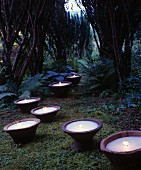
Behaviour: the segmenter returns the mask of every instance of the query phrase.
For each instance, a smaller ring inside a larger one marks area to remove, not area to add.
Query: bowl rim
[[[33,97],[29,98],[25,98],[19,99],[15,101],[14,100],[14,104],[19,105],[31,104],[32,103],[38,102],[42,99],[39,97]],[[37,100],[27,103],[19,103],[17,102],[21,101],[25,99],[35,99]]]
[[[41,121],[40,119],[36,118],[22,118],[24,119],[17,120],[13,122],[9,123],[5,126],[4,126],[3,130],[7,132],[14,131],[24,130],[35,126],[39,124]],[[35,121],[35,124],[32,125],[21,129],[8,129],[9,127],[17,123],[24,122],[25,121]]]
[[[43,106],[40,106],[35,108],[31,110],[31,113],[34,115],[36,115],[40,116],[52,113],[57,112],[61,109],[60,106],[56,106],[52,105],[46,106],[47,105]],[[36,110],[43,108],[44,107],[55,107],[56,109],[56,110],[46,113],[38,114],[33,112]]]
[[[75,74],[71,74],[66,77],[67,78],[69,78],[74,75],[79,76],[77,77],[70,78],[72,79],[81,78],[82,76],[82,74],[77,73]]]
[[[104,152],[109,153],[120,155],[133,154],[137,152],[141,151],[141,148],[130,151],[124,151],[118,152],[110,150],[106,148],[107,144],[114,140],[118,139],[119,138],[133,136],[141,136],[141,131],[137,130],[124,130],[126,131],[121,131],[110,135],[103,139],[102,140],[100,144],[100,150]]]
[[[54,82],[50,84],[49,83],[49,87],[57,88],[64,87],[72,85],[72,82],[68,81],[58,81]],[[58,84],[59,82],[64,83],[69,83],[67,85],[63,86],[53,86],[54,84]]]
[[[93,132],[98,130],[102,128],[103,126],[103,122],[99,120],[91,118],[78,118],[80,119],[76,119],[63,123],[62,128],[63,131],[67,133],[74,134],[84,134]],[[90,121],[94,122],[98,124],[98,127],[94,129],[80,132],[76,132],[68,130],[66,128],[67,125],[73,122],[77,122],[75,121]]]

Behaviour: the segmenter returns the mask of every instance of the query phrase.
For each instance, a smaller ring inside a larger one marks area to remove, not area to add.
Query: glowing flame
[[[84,127],[80,124],[79,127],[82,128]]]
[[[127,141],[123,141],[123,144],[127,146],[129,145],[129,142]]]
[[[23,126],[22,125],[21,123],[16,123],[16,124],[19,128]]]
[[[60,83],[59,81],[59,85],[62,85],[61,81]]]
[[[47,107],[43,107],[43,111],[47,111]]]

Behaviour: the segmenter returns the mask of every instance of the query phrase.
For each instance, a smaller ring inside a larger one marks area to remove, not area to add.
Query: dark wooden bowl
[[[70,75],[66,77],[66,80],[73,83],[71,84],[74,85],[79,84],[80,81],[82,76],[81,74],[74,74],[79,77],[70,77],[74,75]]]
[[[101,121],[95,119],[85,118],[81,118],[83,119],[78,119],[70,121],[67,122],[62,125],[62,130],[74,139],[74,141],[72,145],[73,150],[74,149],[81,150],[89,150],[93,149],[93,138],[96,133],[102,128],[103,124]],[[67,125],[73,122],[75,122],[76,121],[90,121],[94,122],[98,124],[98,127],[94,129],[88,131],[80,132],[75,132],[67,130],[66,127]]]
[[[44,107],[45,106],[41,106],[36,108],[35,108],[31,110],[31,113],[41,120],[43,122],[50,122],[54,121],[55,117],[57,113],[60,109],[60,107],[58,106],[51,106],[56,108],[57,109],[51,112],[39,114],[35,113],[35,111]],[[48,107],[50,107],[49,105]]]
[[[26,118],[24,119],[18,120],[14,122],[8,124],[4,127],[4,131],[8,133],[16,144],[23,143],[27,143],[33,140],[33,138],[34,138],[37,127],[39,125],[40,121],[40,119],[34,118]],[[13,125],[17,123],[23,122],[25,121],[35,121],[35,124],[30,126],[31,127],[27,127],[20,129],[7,129],[12,125]]]
[[[65,81],[61,81],[61,83],[68,83],[68,85],[62,86],[53,86],[54,84],[58,84],[58,82],[55,82],[49,85],[49,86],[51,90],[55,95],[56,97],[60,98],[64,98],[68,96],[68,93],[70,88],[72,84],[71,82]]]
[[[101,151],[105,154],[111,163],[112,163],[113,169],[118,170],[139,170],[141,169],[140,165],[141,159],[141,149],[133,150],[134,151],[122,152],[117,152],[111,151],[106,148],[107,144],[112,141],[122,137],[137,136],[141,136],[141,131],[123,131],[111,135],[102,140],[100,146]]]
[[[37,99],[35,101],[28,103],[17,103],[22,100],[24,99],[21,99],[17,100],[13,103],[17,105],[22,113],[30,113],[30,112],[32,109],[37,107],[39,102],[41,99],[42,98],[36,97],[31,97],[31,99]]]

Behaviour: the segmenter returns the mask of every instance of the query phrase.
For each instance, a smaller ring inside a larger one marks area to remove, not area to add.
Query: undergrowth
[[[120,101],[115,97],[115,101],[110,98],[95,97],[91,95],[92,96],[84,96],[79,98],[78,96],[71,96],[67,98],[62,99],[51,97],[41,101],[39,105],[57,105],[61,107],[61,110],[57,114],[54,122],[50,123],[42,123],[38,126],[34,140],[30,143],[17,145],[13,143],[13,141],[7,133],[3,132],[3,127],[10,122],[23,118],[28,117],[34,117],[29,114],[21,114],[18,109],[14,105],[10,105],[6,108],[3,108],[0,114],[1,123],[0,126],[1,130],[0,147],[1,152],[0,163],[0,169],[5,170],[13,169],[16,170],[24,170],[28,169],[33,170],[70,170],[74,169],[81,170],[111,170],[111,164],[105,156],[99,149],[99,143],[102,139],[115,132],[127,129],[137,129],[140,125],[139,120],[140,115],[138,110],[131,109],[126,107],[125,105],[121,105]],[[103,123],[103,128],[98,132],[94,138],[98,142],[98,146],[95,150],[83,152],[71,149],[70,145],[71,145],[73,141],[71,137],[64,133],[61,128],[63,123],[78,118],[93,118],[101,120]],[[131,121],[135,121],[131,123]]]

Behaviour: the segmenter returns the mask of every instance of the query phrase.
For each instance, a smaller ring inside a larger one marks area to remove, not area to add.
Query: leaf
[[[125,101],[127,102],[128,108],[131,103],[132,99],[133,98],[126,98]]]
[[[137,105],[136,104],[132,104],[132,103],[127,107],[137,107]]]
[[[30,91],[25,91],[20,97],[19,95],[19,99],[28,98],[32,97],[31,96],[31,95]]]
[[[0,92],[4,92],[7,91],[7,87],[5,85],[1,85],[0,88]]]
[[[90,90],[91,90],[95,89],[99,87],[99,84],[94,84],[96,85],[92,85],[90,88]]]
[[[56,81],[63,81],[64,79],[64,77],[62,76],[58,76],[57,78],[56,76]]]
[[[0,100],[4,98],[9,97],[16,96],[16,94],[12,93],[1,93],[0,96]]]

